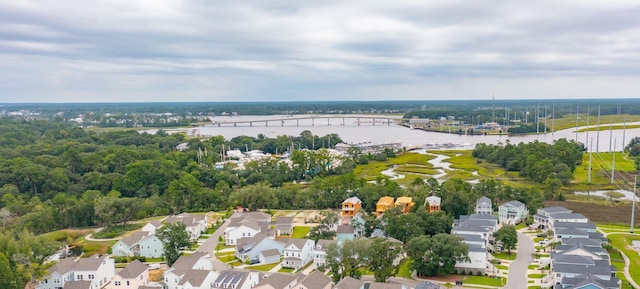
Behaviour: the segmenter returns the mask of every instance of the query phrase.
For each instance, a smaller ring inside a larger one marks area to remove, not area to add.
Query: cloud
[[[561,98],[600,97],[593,92],[611,91],[605,97],[638,97],[640,82],[634,81],[640,74],[640,5],[635,1],[503,1],[401,1],[369,3],[365,1],[247,1],[109,0],[48,2],[24,0],[0,2],[0,65],[9,69],[0,70],[0,102],[45,101],[118,101],[251,100],[436,99],[444,97],[462,99],[485,97],[500,86],[512,98],[554,97]]]

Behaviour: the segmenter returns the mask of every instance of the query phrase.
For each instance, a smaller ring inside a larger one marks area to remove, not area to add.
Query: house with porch
[[[282,266],[288,268],[299,269],[303,267],[310,262],[312,262],[314,257],[313,250],[315,243],[312,239],[303,239],[291,238],[287,244],[284,249],[284,261],[282,262]]]
[[[478,199],[477,199],[475,207],[475,214],[479,214],[481,215],[483,214],[490,215],[493,213],[492,200],[485,196],[483,196]]]
[[[141,286],[146,286],[149,282],[149,267],[138,260],[134,260],[126,267],[117,273],[113,278],[106,288],[111,289],[137,289]]]
[[[362,201],[358,198],[354,196],[349,198],[342,202],[341,217],[344,218],[350,218],[354,216],[358,213],[361,208],[362,204]]]
[[[529,212],[524,204],[519,201],[515,200],[503,204],[499,206],[498,211],[498,216],[500,223],[508,225],[515,225],[520,223],[524,221],[529,214]]]

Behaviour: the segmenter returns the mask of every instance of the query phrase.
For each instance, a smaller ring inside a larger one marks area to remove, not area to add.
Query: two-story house
[[[211,289],[219,273],[215,271],[207,270],[196,270],[192,269],[187,271],[181,279],[178,284],[178,289]]]
[[[394,198],[389,196],[385,196],[385,197],[380,198],[376,204],[376,217],[380,217],[386,210],[393,209],[394,207]]]
[[[74,280],[74,274],[73,270],[76,264],[76,262],[72,259],[66,258],[61,260],[57,263],[48,269],[47,274],[39,283],[36,287],[36,289],[56,289],[63,288],[65,283]]]
[[[261,280],[260,276],[261,272],[243,270],[241,269],[233,269],[231,270],[226,270],[221,272],[215,280],[213,284],[212,289],[249,289],[254,287]]]
[[[180,222],[185,225],[185,229],[190,237],[191,241],[196,241],[200,236],[202,232],[206,231],[207,227],[207,215],[192,215],[187,213],[183,213],[178,215],[172,216],[166,219],[165,222],[175,224],[173,223]]]
[[[237,241],[236,250],[236,256],[239,260],[244,261],[248,261],[254,263],[261,263],[260,258],[260,254],[266,251],[273,250],[278,250],[278,256],[283,253],[285,245],[273,239],[267,237],[263,234],[258,234],[254,236],[246,238],[242,238]],[[265,257],[263,254],[263,258]]]
[[[342,202],[341,218],[350,218],[354,216],[358,213],[361,208],[362,204],[362,202],[359,198],[355,197],[351,197]]]
[[[529,214],[529,212],[524,204],[520,201],[514,200],[500,205],[498,210],[499,216],[498,216],[500,223],[508,225],[515,225],[520,223],[524,221]]]
[[[284,217],[277,217],[275,222],[276,236],[285,235],[291,235],[293,231],[293,217],[286,217],[282,216]]]
[[[322,267],[326,267],[326,249],[327,245],[337,242],[334,240],[326,240],[322,239],[315,243],[313,252],[314,256],[314,269],[317,269]]]
[[[112,255],[117,257],[134,256],[143,256],[149,258],[159,258],[163,255],[164,251],[161,240],[157,236],[145,231],[141,231],[117,241],[112,247]]]
[[[487,196],[483,196],[478,199],[477,199],[475,207],[475,214],[489,214],[489,215],[493,213],[492,200],[486,197]]]
[[[120,271],[114,276],[112,280],[106,288],[111,289],[137,289],[141,286],[146,286],[149,282],[149,270],[148,266],[137,260],[134,260],[126,267]]]
[[[441,209],[441,198],[436,196],[430,196],[425,199],[425,205],[429,213],[430,213],[442,210]]]
[[[316,270],[311,273],[311,274],[300,279],[294,288],[299,289],[331,289],[332,280],[323,273]]]
[[[88,258],[82,258],[77,261],[70,259],[64,259],[49,269],[47,274],[39,283],[35,289],[58,289],[72,286],[77,288],[98,289],[105,287],[111,281],[115,274],[114,260],[107,255],[100,256],[96,255]]]
[[[225,241],[225,245],[236,245],[239,239],[244,238],[252,237],[256,235],[261,232],[261,227],[256,219],[250,216],[242,218],[232,218],[229,225],[228,225],[223,234]]]
[[[399,207],[402,213],[405,214],[409,213],[412,209],[415,204],[412,199],[412,197],[398,197],[395,202],[394,207]]]
[[[300,269],[313,260],[313,248],[315,244],[314,240],[307,239],[303,239],[291,238],[287,244],[284,249],[284,261],[282,262],[282,266],[288,268]]]
[[[209,253],[201,252],[196,252],[188,256],[184,255],[180,256],[172,266],[164,274],[164,282],[166,286],[166,289],[184,289],[179,287],[180,282],[188,271],[193,270],[202,270],[209,271],[213,270],[213,261]]]

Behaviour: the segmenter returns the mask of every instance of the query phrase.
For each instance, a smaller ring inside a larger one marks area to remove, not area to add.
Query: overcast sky
[[[0,0],[0,102],[111,102],[134,101],[257,101],[490,99],[494,92],[496,99],[568,98],[640,98],[640,1],[577,0],[573,1],[456,1],[312,1],[110,0],[18,1]]]

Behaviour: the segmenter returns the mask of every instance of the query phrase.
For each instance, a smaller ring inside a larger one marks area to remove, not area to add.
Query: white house
[[[287,244],[284,249],[284,260],[281,266],[289,268],[300,269],[313,260],[314,255],[313,252],[313,248],[315,244],[314,240],[306,239],[301,239],[291,238]]]
[[[47,275],[36,286],[37,289],[58,289],[68,287],[95,289],[103,288],[111,281],[115,274],[114,260],[107,255],[101,256],[95,255],[88,258],[80,258],[77,262],[71,259],[64,259],[49,269]]]
[[[209,270],[205,270],[189,269],[184,275],[181,279],[178,284],[178,289],[211,289],[219,273],[214,271]]]
[[[310,275],[303,277],[300,281],[299,279],[298,283],[293,287],[299,289],[331,289],[332,280],[323,273],[319,271],[314,271]]]
[[[524,221],[529,213],[525,205],[521,202],[514,200],[501,205],[500,205],[498,210],[500,223],[505,224],[511,225],[515,225],[520,223]]]
[[[185,224],[185,229],[189,235],[191,240],[193,241],[197,240],[200,236],[202,232],[206,231],[207,227],[207,215],[192,215],[187,213],[183,213],[178,215],[172,216],[166,219],[165,222],[173,224],[179,222]]]
[[[481,196],[476,202],[475,209],[475,213],[478,214],[487,214],[489,215],[493,213],[492,203],[491,199],[490,199],[485,196]]]
[[[468,253],[469,261],[467,262],[457,262],[455,267],[459,274],[463,271],[468,274],[471,271],[474,275],[478,272],[485,273],[487,268],[488,262],[488,254],[487,249],[481,246],[473,245],[468,245],[469,249]]]
[[[133,260],[127,267],[117,273],[109,284],[106,288],[111,289],[138,289],[139,286],[145,286],[149,281],[149,270],[148,266],[144,264],[137,260]]]
[[[274,249],[278,251],[280,256],[284,249],[284,244],[274,240],[267,237],[263,234],[258,234],[253,237],[238,239],[236,247],[236,256],[239,260],[243,261],[247,260],[257,262],[260,260],[260,254],[264,251],[266,251]]]
[[[317,240],[319,241],[315,244],[313,252],[314,256],[314,269],[318,269],[320,267],[326,267],[326,248],[328,244],[336,242],[335,240]]]
[[[61,260],[52,267],[48,269],[47,274],[39,283],[36,287],[36,289],[58,289],[63,287],[65,283],[74,280],[74,276],[73,269],[77,263],[72,259],[65,258]]]
[[[276,220],[275,224],[276,234],[277,236],[284,235],[290,235],[293,231],[293,217],[277,217]]]
[[[117,257],[132,256],[143,256],[149,258],[158,258],[163,255],[164,251],[161,240],[156,236],[146,231],[141,231],[117,241],[112,247],[112,255]]]
[[[224,239],[226,245],[236,245],[238,240],[242,238],[247,238],[252,237],[256,235],[261,232],[261,227],[256,219],[250,216],[245,217],[247,218],[241,218],[232,219],[230,223],[225,230],[223,234]]]
[[[236,269],[221,271],[220,273],[214,282],[211,288],[216,289],[225,289],[229,288],[238,289],[249,289],[254,287],[261,280],[260,277],[261,273],[254,271],[249,271]]]
[[[166,286],[166,289],[183,289],[178,287],[178,285],[182,279],[189,270],[213,270],[213,261],[211,257],[208,253],[202,252],[196,252],[188,256],[183,255],[179,257],[173,265],[164,274],[164,282]]]
[[[143,231],[151,233],[149,234],[151,235],[155,234],[155,231],[162,226],[162,222],[161,224],[160,221],[156,220],[153,221],[148,223],[140,230]]]

